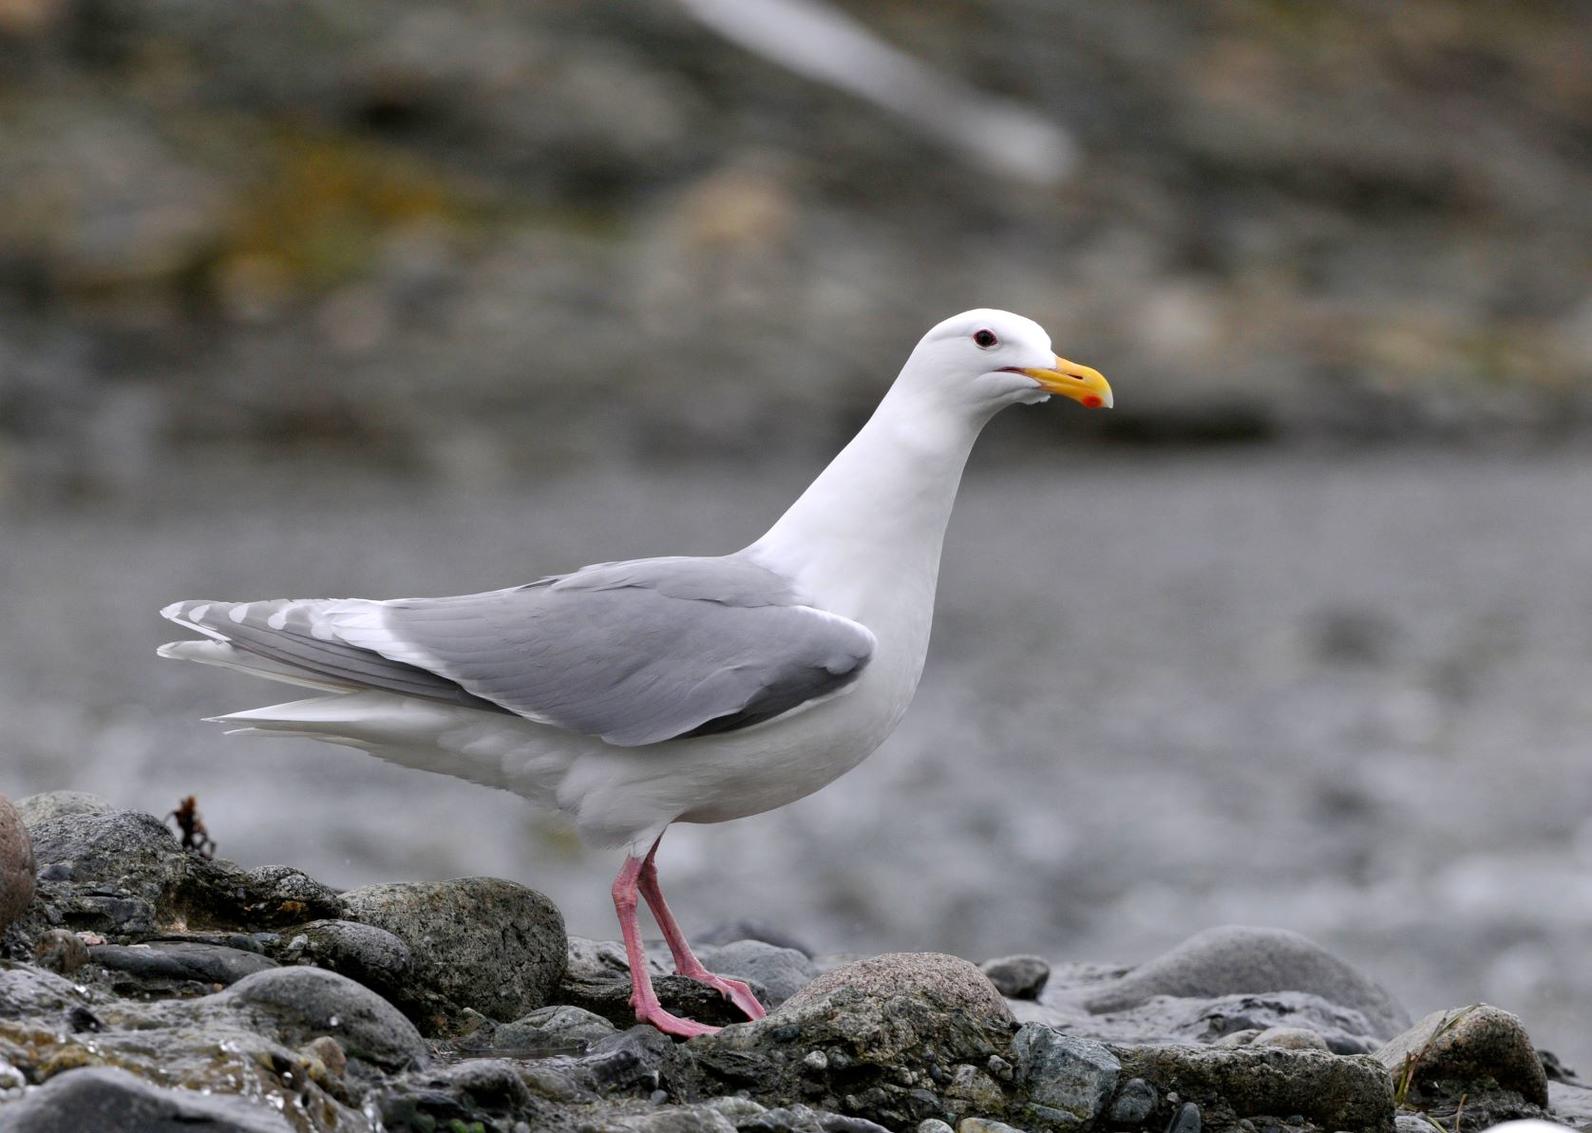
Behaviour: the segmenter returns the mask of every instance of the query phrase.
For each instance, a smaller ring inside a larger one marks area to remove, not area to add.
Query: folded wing
[[[166,614],[240,650],[354,685],[493,707],[625,747],[752,726],[843,690],[861,674],[874,649],[874,635],[861,624],[804,604],[787,579],[737,556],[718,558],[663,558],[604,564],[508,590],[444,598],[283,603],[179,603]]]

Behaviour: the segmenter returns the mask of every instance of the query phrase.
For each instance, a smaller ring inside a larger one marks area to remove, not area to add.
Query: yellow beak
[[[1070,398],[1089,408],[1111,408],[1113,404],[1112,390],[1104,377],[1096,370],[1067,360],[1057,356],[1053,369],[1038,369],[1022,368],[1020,372],[1036,380],[1046,392]]]

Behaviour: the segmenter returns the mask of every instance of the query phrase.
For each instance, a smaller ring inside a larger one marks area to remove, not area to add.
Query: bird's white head
[[[897,383],[944,401],[975,416],[987,416],[1009,405],[1041,403],[1053,394],[1067,397],[1089,408],[1110,408],[1113,403],[1112,389],[1099,372],[1055,355],[1049,335],[1034,321],[1014,313],[993,309],[974,309],[948,318],[931,329],[915,347]]]

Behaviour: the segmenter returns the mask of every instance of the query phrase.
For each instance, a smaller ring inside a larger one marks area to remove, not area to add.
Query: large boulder
[[[1232,995],[1294,991],[1313,994],[1328,1002],[1357,1012],[1369,1022],[1376,1037],[1385,1041],[1410,1025],[1408,1013],[1384,988],[1302,935],[1284,929],[1226,926],[1205,930],[1115,980],[1083,992],[1080,1000],[1092,1013],[1103,1014],[1135,1008],[1158,996],[1210,999]]]

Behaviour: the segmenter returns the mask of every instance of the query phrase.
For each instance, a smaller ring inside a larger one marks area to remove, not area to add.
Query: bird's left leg
[[[695,955],[668,906],[660,888],[654,859],[661,839],[661,834],[643,860],[638,878],[638,888],[652,912],[672,954],[677,973],[716,989],[752,1020],[764,1018],[767,1013],[746,982],[716,975],[708,970]]]

